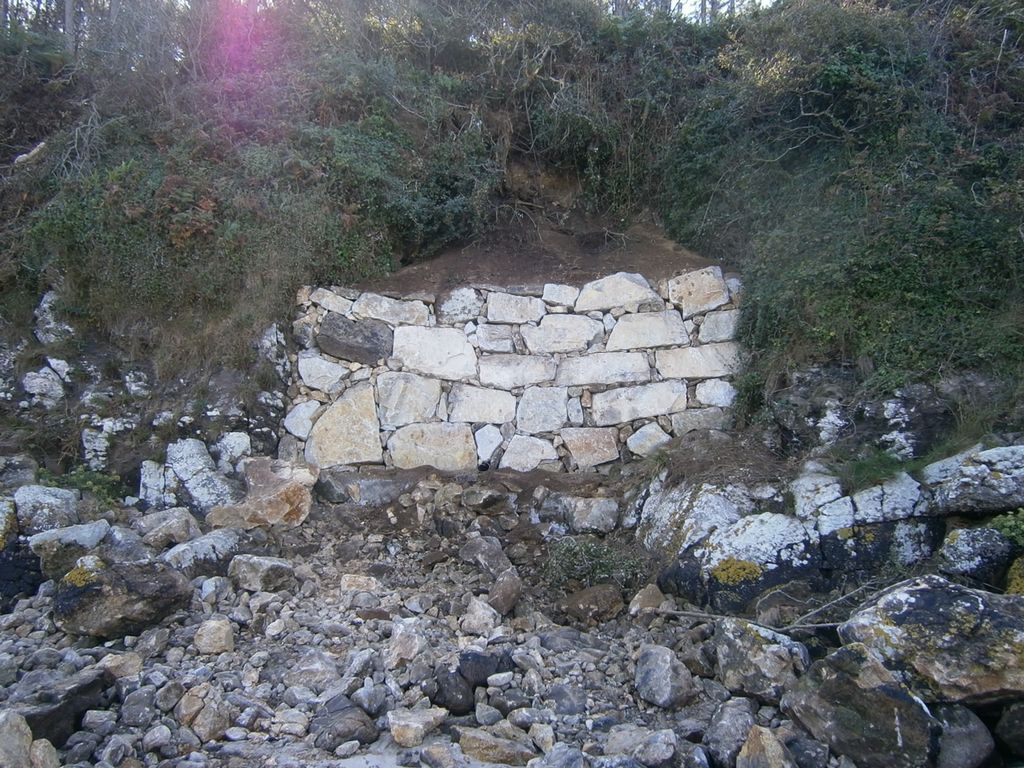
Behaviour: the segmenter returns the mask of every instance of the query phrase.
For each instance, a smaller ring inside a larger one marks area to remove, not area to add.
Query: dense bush
[[[747,278],[743,334],[755,357],[745,388],[752,404],[793,366],[816,359],[858,360],[870,383],[886,386],[967,367],[1021,378],[1024,341],[1020,278],[1024,265],[1024,11],[1011,0],[933,2],[929,0],[781,0],[774,7],[703,26],[656,11],[613,18],[597,0],[276,2],[254,13],[252,3],[144,1],[86,28],[72,57],[50,18],[19,17],[0,45],[6,102],[0,117],[10,158],[46,137],[49,148],[40,161],[13,169],[0,186],[0,268],[8,307],[62,275],[71,289],[69,309],[102,330],[131,335],[168,353],[213,356],[285,311],[299,282],[348,282],[473,237],[493,221],[509,160],[528,159],[581,181],[589,212],[623,218],[653,209],[676,239],[742,270]]]

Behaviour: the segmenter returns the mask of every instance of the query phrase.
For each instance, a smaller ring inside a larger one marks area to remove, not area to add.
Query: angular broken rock
[[[692,675],[670,648],[656,645],[646,645],[641,648],[637,661],[634,683],[638,694],[643,700],[662,708],[672,708],[685,703],[697,694]]]
[[[138,634],[174,611],[187,607],[192,594],[191,584],[184,575],[161,563],[118,563],[107,565],[92,556],[80,560],[78,565],[66,574],[59,584],[54,599],[54,621],[65,632],[75,635],[85,635],[105,639],[119,638],[127,634]]]
[[[320,326],[316,339],[319,348],[328,354],[341,359],[374,366],[380,359],[388,358],[392,352],[394,333],[387,324],[378,320],[370,319],[355,321],[334,312],[328,312]]]
[[[557,460],[558,456],[552,444],[548,441],[533,437],[521,435],[514,435],[500,462],[500,468],[526,472],[536,469],[543,462]]]
[[[110,530],[109,522],[101,519],[94,522],[53,529],[29,537],[28,542],[30,549],[40,560],[42,571],[48,578],[58,579],[70,570],[78,559],[93,552]]]
[[[669,300],[679,306],[684,318],[707,312],[728,303],[730,294],[720,267],[712,266],[675,277],[668,282]]]
[[[182,572],[188,577],[222,575],[226,572],[230,561],[239,551],[243,542],[242,532],[236,529],[226,528],[213,531],[191,540],[175,546],[159,557],[161,561]]]
[[[382,463],[383,454],[379,433],[380,426],[372,386],[366,385],[351,388],[324,412],[313,427],[305,447],[305,460],[321,468],[347,464]]]
[[[233,527],[248,529],[257,527],[268,528],[276,526],[295,527],[304,522],[310,511],[312,502],[312,489],[319,475],[318,467],[262,457],[245,460],[243,472],[247,487],[247,494],[243,501],[237,505],[216,507],[207,515],[207,522],[214,527]]]
[[[387,716],[389,730],[395,742],[401,747],[410,748],[419,746],[427,735],[438,728],[446,719],[448,711],[442,708],[431,708],[427,709],[398,709],[390,711]]]
[[[362,293],[351,307],[351,313],[357,317],[370,318],[386,322],[393,326],[402,325],[426,325],[429,318],[429,312],[427,306],[421,301],[406,301],[392,298],[372,293]]]
[[[811,666],[807,673],[788,689],[781,701],[783,711],[795,718],[817,739],[829,745],[836,754],[855,755],[858,768],[923,768],[934,765],[941,728],[922,701],[911,693],[863,643],[852,643],[841,648]]]
[[[44,739],[59,747],[63,747],[68,738],[72,735],[85,712],[100,707],[104,699],[104,691],[115,682],[110,671],[95,665],[75,673],[57,678],[47,676],[30,683],[24,681],[13,690],[9,699],[5,700],[5,709],[14,709],[25,719],[35,739]],[[16,765],[20,768],[26,764],[13,763],[12,768]]]
[[[290,588],[295,582],[294,570],[290,562],[281,558],[244,554],[239,554],[232,559],[228,569],[228,575],[238,588],[254,592],[274,592]]]
[[[195,517],[183,506],[150,513],[133,522],[133,527],[141,535],[144,543],[158,550],[188,541],[201,535],[201,530]]]
[[[490,323],[521,324],[539,321],[546,314],[547,308],[543,301],[534,297],[527,297],[493,291],[488,297],[487,308],[487,318]]]
[[[78,491],[34,485],[23,485],[15,491],[14,498],[19,528],[24,535],[31,535],[57,528],[62,528],[79,523],[79,518],[77,508],[79,496]]]
[[[309,732],[314,735],[315,746],[326,751],[332,751],[342,744],[354,739],[363,744],[370,744],[377,740],[379,731],[372,719],[346,696],[339,694],[326,702],[317,712],[309,726]]]
[[[806,647],[786,636],[743,620],[729,618],[716,622],[714,641],[719,677],[723,684],[733,692],[752,697],[776,705],[784,690],[796,680],[809,666],[810,660]]]
[[[192,508],[204,514],[216,506],[237,503],[243,496],[239,483],[229,479],[219,472],[205,444],[198,439],[190,438],[177,441],[168,445],[166,451],[166,466],[180,482],[186,492]]]
[[[519,766],[524,766],[537,755],[534,749],[523,742],[513,740],[493,735],[482,729],[460,727],[455,730],[458,737],[460,746],[464,754],[471,758],[489,763],[494,763]]]

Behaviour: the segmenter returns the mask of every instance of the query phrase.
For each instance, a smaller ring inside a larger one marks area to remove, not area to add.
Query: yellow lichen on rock
[[[711,569],[710,574],[715,580],[722,584],[733,585],[746,581],[754,581],[762,575],[762,568],[757,564],[751,561],[728,557],[723,560]]]
[[[1024,595],[1024,557],[1018,557],[1011,566],[1007,574],[1006,594]]]

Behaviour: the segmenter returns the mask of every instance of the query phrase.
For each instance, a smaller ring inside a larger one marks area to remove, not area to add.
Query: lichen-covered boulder
[[[1024,505],[1024,445],[1007,446],[984,450],[980,444],[960,454],[929,465],[922,472],[924,481],[931,491],[930,505],[939,513],[987,514],[1014,509]]]
[[[162,563],[120,563],[108,564],[93,556],[82,558],[59,582],[54,601],[54,621],[64,631],[73,635],[84,635],[106,639],[118,638],[128,634],[138,634],[176,610],[187,607],[192,592],[190,583],[184,575]]]
[[[841,648],[811,666],[807,673],[788,689],[781,701],[782,710],[797,720],[818,740],[829,745],[834,753],[851,757],[859,768],[934,768],[942,727],[928,709],[865,645],[854,643]]]
[[[79,558],[93,553],[110,530],[110,524],[105,520],[98,520],[93,522],[48,530],[29,537],[28,544],[33,553],[40,558],[42,570],[48,578],[58,579],[71,569]]]
[[[942,573],[953,576],[966,577],[984,585],[1000,586],[1012,560],[1013,552],[1013,543],[1001,533],[993,528],[954,529],[946,537],[941,548],[939,569]]]
[[[957,702],[969,704],[990,704],[1024,698],[1024,596],[1000,595],[954,584],[938,576],[931,575],[902,582],[889,588],[860,609],[838,628],[840,636],[845,643],[864,643],[891,669],[900,674],[912,692],[927,702]]]

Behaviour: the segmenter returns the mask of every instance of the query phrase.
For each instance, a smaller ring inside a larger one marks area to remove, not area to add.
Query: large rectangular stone
[[[529,433],[553,432],[562,428],[567,420],[567,390],[563,387],[532,387],[525,390],[520,400],[517,412],[517,428],[520,432]]]
[[[397,430],[388,441],[388,449],[396,467],[406,469],[421,466],[432,466],[445,471],[455,471],[473,469],[477,466],[476,445],[472,431],[467,424],[426,423],[408,425]]]
[[[597,310],[604,310],[620,307],[627,307],[633,310],[641,305],[647,304],[664,306],[660,297],[650,286],[647,280],[641,274],[620,272],[584,285],[575,304],[575,312],[582,313]]]
[[[593,341],[603,335],[604,327],[602,323],[582,315],[558,314],[544,317],[539,326],[523,326],[521,332],[524,342],[531,353],[562,353],[586,350]]]
[[[556,363],[548,357],[511,354],[485,355],[480,358],[480,381],[483,385],[495,387],[506,390],[549,382],[554,378],[556,371]]]
[[[395,329],[393,355],[408,370],[448,380],[459,380],[474,377],[477,372],[476,352],[461,330],[448,328],[430,328],[415,326],[401,326]]]
[[[595,424],[602,426],[625,423],[640,418],[648,418],[675,413],[685,410],[687,402],[686,395],[687,388],[684,381],[664,381],[641,386],[620,388],[593,395],[591,410]]]
[[[514,421],[517,401],[509,392],[500,390],[483,388],[460,384],[455,384],[448,396],[449,413],[448,420],[452,422],[486,423],[499,424]]]
[[[406,373],[386,372],[379,375],[377,379],[378,410],[382,428],[400,427],[408,424],[427,421],[434,416],[441,393],[441,386],[439,380]]]
[[[609,337],[606,349],[610,352],[622,350],[685,345],[690,341],[679,312],[673,310],[662,312],[628,314],[620,317]]]
[[[645,354],[638,352],[616,352],[614,353],[598,353],[572,358],[567,358],[560,361],[555,379],[556,384],[562,386],[581,386],[588,385],[648,382],[651,376],[650,367]]]
[[[539,321],[546,313],[546,306],[542,300],[534,297],[517,296],[512,294],[496,292],[492,292],[489,296],[487,302],[487,318],[490,323],[520,324]]]
[[[617,440],[618,430],[614,428],[585,428],[566,428],[560,431],[560,435],[569,451],[573,461],[579,469],[583,469],[592,467],[619,459],[620,454]]]
[[[388,323],[394,326],[401,325],[426,325],[429,318],[429,312],[427,307],[422,301],[407,301],[399,300],[372,293],[363,293],[355,302],[351,310],[352,314],[360,317],[377,319]]]
[[[379,424],[372,386],[367,385],[351,388],[323,413],[314,425],[305,447],[305,460],[322,468],[344,464],[379,463],[383,460],[379,432]]]
[[[711,378],[732,375],[738,371],[740,364],[740,346],[733,342],[723,342],[692,347],[657,351],[656,366],[660,374],[666,378]]]
[[[680,308],[685,319],[714,309],[729,302],[730,295],[720,267],[712,266],[675,277],[668,282],[669,299]]]

